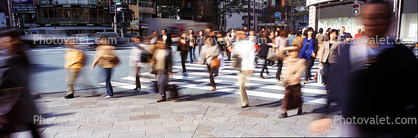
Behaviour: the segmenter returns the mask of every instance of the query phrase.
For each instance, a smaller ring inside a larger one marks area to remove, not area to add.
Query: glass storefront
[[[325,32],[327,28],[336,29],[341,29],[342,25],[343,27],[344,25],[346,32],[351,33],[352,37],[353,36],[358,33],[358,29],[360,29],[364,30],[364,26],[362,25],[361,20],[359,17],[341,17],[339,18],[321,19],[318,20],[318,29],[321,28],[323,28]]]
[[[408,13],[406,14],[402,14],[401,21],[400,39],[403,41],[409,41],[418,42],[418,27],[417,29],[418,24],[417,20],[418,16],[418,13]]]

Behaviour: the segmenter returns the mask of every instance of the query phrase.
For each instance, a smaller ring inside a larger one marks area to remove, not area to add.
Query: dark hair
[[[222,31],[221,31],[217,33],[221,35],[221,37],[223,37],[225,36],[225,33]]]
[[[158,31],[156,30],[151,31],[153,32],[157,32],[158,34]]]
[[[312,37],[313,38],[315,38],[315,32],[312,27],[309,27],[305,30],[303,35],[307,37],[308,37],[308,32],[311,31],[313,32]]]
[[[266,39],[268,39],[270,35],[270,31],[266,30],[265,32],[264,30],[262,37]]]
[[[286,30],[282,30],[280,31],[278,36],[283,37],[287,37],[288,34]]]
[[[326,31],[327,34],[331,29],[332,28],[328,28]]]
[[[301,36],[302,32],[301,30],[297,30],[296,32],[296,36]]]
[[[202,30],[199,31],[199,36],[201,31],[204,36],[204,31]]]
[[[328,38],[329,41],[331,39],[330,35],[335,32],[337,36],[339,35],[339,31],[335,29],[331,29],[330,31],[331,32],[327,34]]]
[[[249,31],[256,31],[254,29],[250,29]]]
[[[344,26],[340,27],[345,29],[345,27]]]
[[[320,34],[324,33],[323,32],[323,29],[321,27],[318,32]]]
[[[291,34],[294,35],[296,34],[296,31],[295,30],[291,30]]]
[[[167,32],[167,29],[163,29],[163,31]]]
[[[191,30],[192,32],[192,34],[194,34],[194,30],[192,30],[194,29],[189,29],[189,32]]]

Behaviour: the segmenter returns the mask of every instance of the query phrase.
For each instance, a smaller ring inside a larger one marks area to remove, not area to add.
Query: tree
[[[241,10],[245,0],[213,0],[212,3],[212,7],[210,13],[212,13],[211,16],[215,16],[216,20],[215,24],[218,24],[220,20],[221,21],[220,23],[224,28],[225,26],[226,25],[222,22],[226,22],[226,20],[230,18],[234,13],[241,13]],[[216,28],[217,30],[220,28]]]
[[[298,20],[303,20],[304,18],[304,17],[308,15],[308,11],[304,8],[301,7],[305,7],[306,3],[306,0],[286,0],[285,5],[285,12],[287,19],[286,21],[289,28],[294,29],[295,25],[295,22]]]

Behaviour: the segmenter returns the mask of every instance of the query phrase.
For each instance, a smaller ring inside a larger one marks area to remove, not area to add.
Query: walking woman
[[[264,71],[265,70],[267,74],[265,75],[269,76],[269,72],[267,66],[268,64],[267,55],[269,48],[270,48],[272,47],[266,44],[273,42],[269,38],[270,33],[269,31],[265,31],[263,35],[261,36],[262,38],[262,40],[266,40],[268,42],[262,42],[260,46],[259,57],[263,59],[264,59],[264,64],[260,74],[260,78],[264,79],[263,75]]]
[[[315,35],[312,27],[306,28],[304,36],[306,36],[306,38],[304,38],[302,48],[298,57],[298,58],[302,58],[306,59],[306,66],[305,79],[304,84],[307,84],[311,76],[311,70],[312,66],[313,66],[317,51],[318,51],[318,43],[315,37]]]
[[[282,30],[279,32],[279,36],[275,38],[275,43],[273,44],[271,43],[269,44],[276,48],[280,50],[284,48],[289,46],[289,41],[287,37],[287,32],[286,30]],[[276,73],[276,80],[279,81],[280,81],[280,77],[283,65],[283,61],[279,60],[278,61],[278,69]]]
[[[214,41],[213,37],[207,36],[205,36],[205,44],[202,48],[202,51],[201,51],[199,64],[201,65],[206,64],[209,73],[209,77],[212,88],[211,91],[215,91],[216,87],[215,81],[213,76],[214,72],[218,67],[212,65],[217,64],[213,61],[215,60],[215,62],[220,53],[219,47]]]
[[[331,70],[333,65],[337,62],[337,57],[339,57],[339,53],[341,52],[341,44],[338,38],[338,34],[339,34],[338,30],[332,29],[330,35],[330,40],[326,42],[323,43],[323,47],[321,51],[317,52],[321,54],[317,54],[323,56],[319,56],[319,58],[320,66],[323,66],[323,70],[324,74],[323,77],[323,81],[324,85],[326,85],[328,81],[330,70]]]
[[[275,41],[276,35],[275,37],[275,32],[271,32],[269,38],[273,44],[277,43]],[[270,60],[268,60],[268,65],[272,66],[276,63],[274,61]],[[270,32],[269,30],[268,32]]]
[[[106,37],[104,37],[98,40],[101,40],[98,47],[96,49],[96,54],[95,58],[91,67],[91,71],[93,71],[94,67],[98,64],[99,64],[99,66],[105,70],[106,84],[107,96],[104,98],[107,99],[113,97],[113,89],[110,81],[111,79],[112,68],[118,65],[120,61],[119,59],[114,52],[115,47],[110,45],[109,45],[107,41],[109,40],[111,40]]]
[[[199,31],[199,36],[197,37],[197,41],[196,42],[199,48],[198,54],[200,57],[200,53],[202,48],[204,44],[204,31],[202,30]]]
[[[187,50],[191,53],[189,53],[190,59],[190,63],[193,63],[193,59],[196,59],[195,52],[195,46],[197,46],[195,42],[195,41],[197,38],[198,37],[194,35],[194,30],[192,29],[189,30],[189,35],[187,37],[187,45],[189,46],[189,50]]]
[[[316,34],[316,38],[318,41],[318,48],[317,57],[320,58],[321,58],[322,54],[321,51],[323,47],[322,48],[323,43],[325,40],[325,35],[323,34],[323,30],[324,29],[320,28],[317,35]],[[318,71],[317,71],[314,77],[314,81],[317,81],[318,73]]]
[[[233,43],[232,40],[233,40],[230,32],[228,32],[226,37],[225,38],[226,45],[227,49],[226,47],[226,53],[228,57],[228,61],[232,61],[229,59],[231,58],[232,44]]]
[[[141,69],[147,61],[148,60],[146,56],[144,55],[148,55],[151,54],[147,51],[149,51],[148,46],[147,44],[141,43],[144,41],[138,36],[131,39],[136,43],[136,45],[132,46],[130,62],[129,62],[131,66],[134,66],[135,70],[135,82],[136,86],[134,90],[141,89],[140,79],[140,75],[139,74]]]
[[[181,35],[181,39],[179,41],[177,45],[178,47],[177,46],[177,51],[180,51],[181,58],[182,70],[183,70],[182,73],[185,73],[186,72],[186,68],[185,63],[187,59],[187,53],[188,53],[190,49],[188,44],[186,40],[186,33],[182,33]]]
[[[285,88],[285,95],[282,101],[282,105],[283,109],[282,114],[278,117],[280,118],[284,118],[288,116],[287,111],[293,109],[298,108],[297,116],[298,115],[302,115],[302,106],[303,102],[301,94],[301,89],[300,78],[306,67],[305,63],[305,59],[301,58],[297,58],[299,54],[298,55],[299,48],[296,46],[291,46],[282,49],[279,54],[279,59],[282,60],[286,61],[286,76],[283,81],[282,84]],[[288,56],[286,56],[286,51],[288,51]]]
[[[214,75],[214,76],[218,76],[219,72],[219,68],[222,69],[223,69],[223,65],[224,63],[223,58],[224,52],[226,49],[226,43],[224,37],[224,32],[220,32],[216,34],[217,41],[216,41],[220,51],[220,56],[219,54],[218,59],[220,59],[220,67],[215,70]]]

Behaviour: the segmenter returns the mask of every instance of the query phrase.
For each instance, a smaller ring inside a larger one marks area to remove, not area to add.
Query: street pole
[[[254,0],[253,1],[253,29],[256,30],[255,27],[255,21],[256,23],[255,18],[256,14],[255,16],[256,13],[255,12],[255,7],[256,3],[255,5],[256,1]]]
[[[115,2],[114,11],[115,12],[114,19],[114,30],[117,34],[117,9],[116,4]]]
[[[57,16],[55,8],[58,3],[59,2],[55,2],[55,5],[53,6],[54,16],[54,29],[56,29],[56,18],[59,16]]]

